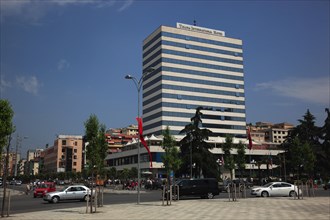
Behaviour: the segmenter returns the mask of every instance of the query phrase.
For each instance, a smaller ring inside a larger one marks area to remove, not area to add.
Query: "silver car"
[[[65,188],[64,188],[60,191],[51,192],[46,194],[43,198],[44,201],[48,201],[50,203],[56,203],[60,201],[67,200],[77,200],[86,201],[90,198],[91,192],[91,190],[87,187],[83,185],[72,185]]]
[[[298,195],[298,189],[297,186],[294,185],[289,183],[283,182],[271,182],[262,186],[254,187],[251,190],[251,195],[259,196],[263,197],[276,196],[287,196],[294,197],[292,196]],[[301,192],[299,193],[300,195],[301,193]]]

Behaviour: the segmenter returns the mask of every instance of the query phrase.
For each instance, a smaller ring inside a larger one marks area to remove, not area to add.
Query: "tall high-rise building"
[[[143,71],[151,67],[155,68],[154,72],[144,75],[143,92],[143,119],[145,135],[161,135],[164,129],[169,125],[172,135],[178,135],[185,125],[191,122],[190,118],[194,116],[197,107],[202,107],[202,123],[201,127],[210,129],[214,136],[224,137],[228,133],[237,138],[246,137],[246,125],[245,104],[243,58],[242,40],[234,38],[226,37],[224,31],[217,30],[185,24],[177,23],[176,27],[161,26],[146,38],[143,43]]]

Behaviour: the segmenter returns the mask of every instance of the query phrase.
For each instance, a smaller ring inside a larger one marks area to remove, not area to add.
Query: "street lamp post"
[[[252,165],[252,178],[254,175],[254,168],[256,161],[254,159],[250,162]]]
[[[17,167],[18,163],[17,156],[18,152],[18,148],[21,147],[21,143],[23,139],[27,139],[29,137],[24,136],[23,138],[19,136],[19,135],[18,133],[16,139],[16,143],[15,158],[15,162],[14,166],[15,164],[14,168],[15,166],[14,175],[16,178],[17,174],[17,169],[18,169]]]
[[[85,142],[84,145],[84,169],[86,169],[86,168],[87,160],[86,162],[87,158],[87,149],[86,149],[89,144],[89,142]]]
[[[127,75],[126,74],[125,79],[132,79],[137,89],[138,100],[137,105],[138,103],[138,118],[140,118],[140,92],[142,87],[143,81],[145,75],[154,71],[155,70],[153,67],[149,67],[142,75],[140,79],[138,80],[133,76],[131,75]],[[137,143],[138,151],[138,161],[137,165],[138,175],[137,194],[137,204],[140,204],[140,180],[141,176],[140,169],[140,140],[138,137],[138,145]],[[140,131],[139,132],[140,134]]]

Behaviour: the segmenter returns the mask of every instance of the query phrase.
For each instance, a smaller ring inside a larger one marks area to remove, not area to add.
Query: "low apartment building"
[[[44,170],[47,172],[69,172],[67,171],[76,172],[81,172],[83,167],[82,165],[83,161],[83,136],[79,135],[59,135],[54,142],[54,146],[45,149],[44,164]]]
[[[251,132],[251,138],[255,141],[262,143],[264,142],[271,143],[276,144],[274,145],[279,145],[283,143],[288,135],[290,130],[295,126],[293,125],[285,122],[276,124],[274,124],[267,122],[257,122],[256,125],[252,125],[250,126]]]

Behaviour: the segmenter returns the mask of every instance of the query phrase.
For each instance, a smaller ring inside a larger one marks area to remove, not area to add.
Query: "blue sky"
[[[19,136],[29,136],[22,144],[22,152],[25,156],[26,149],[42,148],[47,144],[52,145],[57,134],[84,134],[84,123],[91,114],[96,114],[100,121],[108,128],[124,127],[135,122],[137,111],[137,92],[132,81],[125,80],[124,76],[128,73],[140,78],[142,63],[142,41],[160,25],[175,26],[176,22],[192,24],[195,19],[198,26],[225,31],[227,36],[243,39],[247,123],[262,121],[277,123],[286,122],[296,124],[309,109],[316,118],[317,125],[322,126],[326,116],[324,109],[329,106],[330,81],[329,76],[329,1],[199,1],[174,1],[112,0],[108,1],[84,0],[1,0],[1,42],[0,55],[1,75],[0,94],[2,99],[9,99],[15,112],[14,123]],[[12,145],[17,143],[14,137]]]

